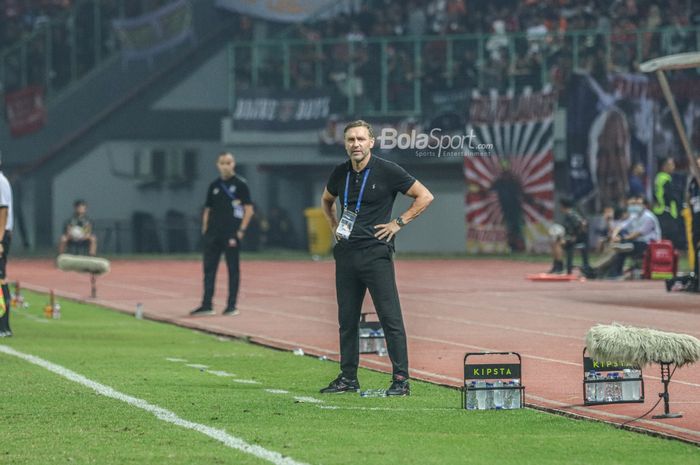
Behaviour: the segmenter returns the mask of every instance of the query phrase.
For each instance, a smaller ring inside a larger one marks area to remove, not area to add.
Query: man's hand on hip
[[[379,224],[374,227],[377,231],[374,236],[378,239],[383,240],[390,241],[398,232],[401,228],[395,220],[385,224]]]

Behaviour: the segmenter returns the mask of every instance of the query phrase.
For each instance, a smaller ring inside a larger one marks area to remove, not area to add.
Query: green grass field
[[[700,464],[700,447],[625,431],[594,422],[573,420],[532,410],[477,412],[461,410],[459,391],[413,381],[413,396],[406,398],[364,398],[351,394],[321,396],[317,391],[337,374],[336,363],[269,349],[154,322],[145,321],[90,305],[62,301],[62,319],[45,321],[41,313],[47,297],[28,293],[29,309],[16,311],[13,317],[14,338],[0,339],[2,345],[52,362],[120,392],[173,412],[179,418],[220,430],[252,446],[278,453],[299,464],[539,464]],[[18,357],[0,351],[0,393],[0,464],[263,464],[272,462],[215,440],[195,430],[172,424],[125,402],[100,395],[95,391]],[[389,376],[364,370],[359,376],[364,388],[386,388]]]

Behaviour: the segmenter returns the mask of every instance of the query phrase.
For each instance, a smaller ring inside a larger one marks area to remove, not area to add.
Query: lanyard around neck
[[[365,172],[360,190],[356,204],[355,213],[359,213],[361,201],[364,191],[367,180],[371,170],[369,167]],[[346,178],[345,188],[344,195],[344,212],[348,207],[348,198],[350,175],[350,170],[348,170]]]
[[[232,193],[231,192],[229,187],[221,180],[220,179],[219,183],[222,189],[231,200],[235,200],[236,198],[234,194]]]

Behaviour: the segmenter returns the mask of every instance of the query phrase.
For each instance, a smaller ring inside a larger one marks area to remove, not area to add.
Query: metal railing
[[[47,96],[57,93],[78,79],[84,76],[118,51],[118,44],[111,27],[111,20],[125,17],[125,0],[114,2],[103,2],[99,0],[78,0],[71,9],[58,17],[36,25],[33,31],[0,52],[0,81],[3,92],[8,92],[32,85],[42,85]]]
[[[332,96],[332,111],[351,115],[360,113],[366,116],[417,116],[423,114],[429,104],[431,92],[462,89],[517,91],[529,87],[535,90],[550,85],[561,86],[566,72],[584,69],[594,72],[596,67],[624,72],[634,72],[638,63],[667,54],[700,50],[700,27],[677,28],[670,27],[650,30],[641,29],[623,33],[588,30],[549,33],[538,36],[526,33],[512,33],[499,36],[488,34],[406,37],[378,37],[359,40],[341,39],[328,39],[313,41],[301,39],[263,40],[252,42],[230,42],[228,46],[229,108],[233,113],[237,95],[241,90],[267,88],[295,91],[313,88],[327,88]]]

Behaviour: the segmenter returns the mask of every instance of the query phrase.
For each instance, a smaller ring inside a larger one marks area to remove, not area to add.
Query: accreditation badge
[[[341,218],[335,233],[340,237],[346,240],[350,238],[350,235],[354,226],[355,221],[357,217],[356,213],[349,210],[345,210]]]
[[[233,214],[234,218],[238,219],[242,219],[244,216],[244,208],[241,201],[237,199],[232,201]]]

